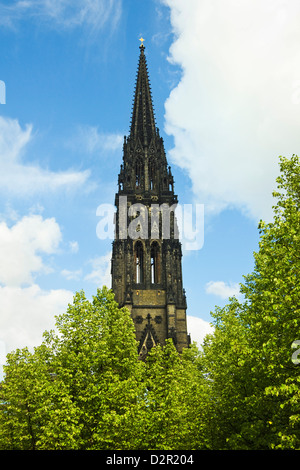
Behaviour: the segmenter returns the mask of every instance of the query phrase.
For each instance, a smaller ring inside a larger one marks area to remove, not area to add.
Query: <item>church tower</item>
[[[170,167],[167,162],[163,141],[156,126],[145,53],[145,47],[141,39],[139,60],[129,136],[124,137],[123,158],[118,179],[118,191],[115,198],[116,211],[115,222],[115,238],[113,244],[111,272],[112,276],[112,286],[116,300],[120,306],[126,306],[130,311],[135,325],[137,339],[139,343],[139,353],[142,358],[155,345],[159,343],[163,345],[166,338],[172,338],[179,352],[190,345],[186,322],[186,299],[182,281],[182,252],[175,215],[177,197],[174,192],[174,182]]]

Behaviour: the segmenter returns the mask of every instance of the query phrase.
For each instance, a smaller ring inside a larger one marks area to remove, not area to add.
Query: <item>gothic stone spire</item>
[[[174,182],[171,169],[168,165],[165,152],[163,140],[159,134],[159,129],[156,128],[152,98],[145,53],[145,47],[143,42],[140,47],[140,52],[137,76],[135,88],[129,136],[124,138],[123,159],[119,176],[119,193],[133,196],[132,203],[137,201],[133,199],[138,195],[139,200],[146,197],[151,199],[155,198],[158,204],[166,202],[172,204],[177,203],[177,197],[174,193]]]
[[[143,42],[140,47],[140,55],[136,82],[130,132],[130,136],[135,139],[139,138],[142,145],[147,147],[156,133],[156,126],[149,79],[145,54],[145,47]]]
[[[113,247],[111,271],[112,275],[112,288],[119,305],[129,307],[135,326],[141,359],[145,357],[149,349],[159,343],[163,345],[166,338],[172,338],[179,351],[188,346],[189,342],[186,326],[186,300],[182,282],[181,251],[181,244],[176,233],[176,218],[173,211],[170,216],[170,233],[168,237],[163,237],[162,224],[162,217],[158,214],[153,223],[152,217],[157,208],[164,206],[171,207],[177,203],[177,197],[174,193],[174,183],[172,174],[167,162],[163,141],[156,128],[144,46],[142,42],[140,52],[130,132],[129,136],[124,138],[123,159],[118,179],[118,191],[115,198],[116,209],[115,236]],[[137,223],[135,236],[131,236],[127,226],[137,222],[136,216],[141,217],[143,227],[139,231]],[[120,222],[124,215],[124,207],[120,202],[125,200],[125,219],[126,223],[125,236]],[[139,205],[141,206],[140,215],[132,211]]]

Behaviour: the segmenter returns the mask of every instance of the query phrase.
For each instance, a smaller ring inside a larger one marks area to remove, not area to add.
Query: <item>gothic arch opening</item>
[[[161,264],[160,247],[159,243],[155,242],[154,241],[151,245],[151,284],[157,284],[161,282]]]
[[[144,166],[143,161],[139,156],[136,160],[135,168],[136,180],[136,188],[142,188],[142,184],[144,179]]]
[[[149,186],[150,190],[156,189],[155,188],[155,183],[156,165],[155,160],[154,158],[150,158],[148,165],[149,182]]]
[[[134,251],[135,259],[135,282],[139,284],[144,282],[144,254],[143,245],[139,240],[135,245]]]

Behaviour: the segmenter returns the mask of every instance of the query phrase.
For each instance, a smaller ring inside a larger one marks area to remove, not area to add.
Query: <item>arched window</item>
[[[143,246],[141,242],[137,242],[135,245],[135,282],[138,283],[143,283],[144,277],[143,273],[144,269],[144,265]]]
[[[155,185],[155,180],[156,166],[154,158],[151,158],[149,161],[148,169],[149,177],[149,186],[150,190],[153,190]]]
[[[143,162],[141,158],[137,158],[136,162],[136,166],[135,170],[136,174],[136,187],[138,188],[142,187],[142,185],[144,177],[144,166]]]
[[[156,284],[160,283],[160,250],[159,245],[157,242],[153,242],[151,246],[151,284]]]

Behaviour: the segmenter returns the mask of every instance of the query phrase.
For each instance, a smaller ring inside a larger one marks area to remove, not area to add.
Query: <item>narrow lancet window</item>
[[[143,260],[143,246],[141,242],[137,242],[135,246],[135,277],[136,283],[143,283]]]
[[[136,162],[136,187],[141,189],[144,176],[144,167],[142,159],[138,158]]]
[[[153,190],[155,186],[155,175],[156,169],[155,162],[153,158],[152,157],[149,161],[149,170],[148,168],[149,174],[149,186],[150,190]]]
[[[160,253],[159,244],[155,242],[151,244],[151,284],[156,284],[160,283]]]

